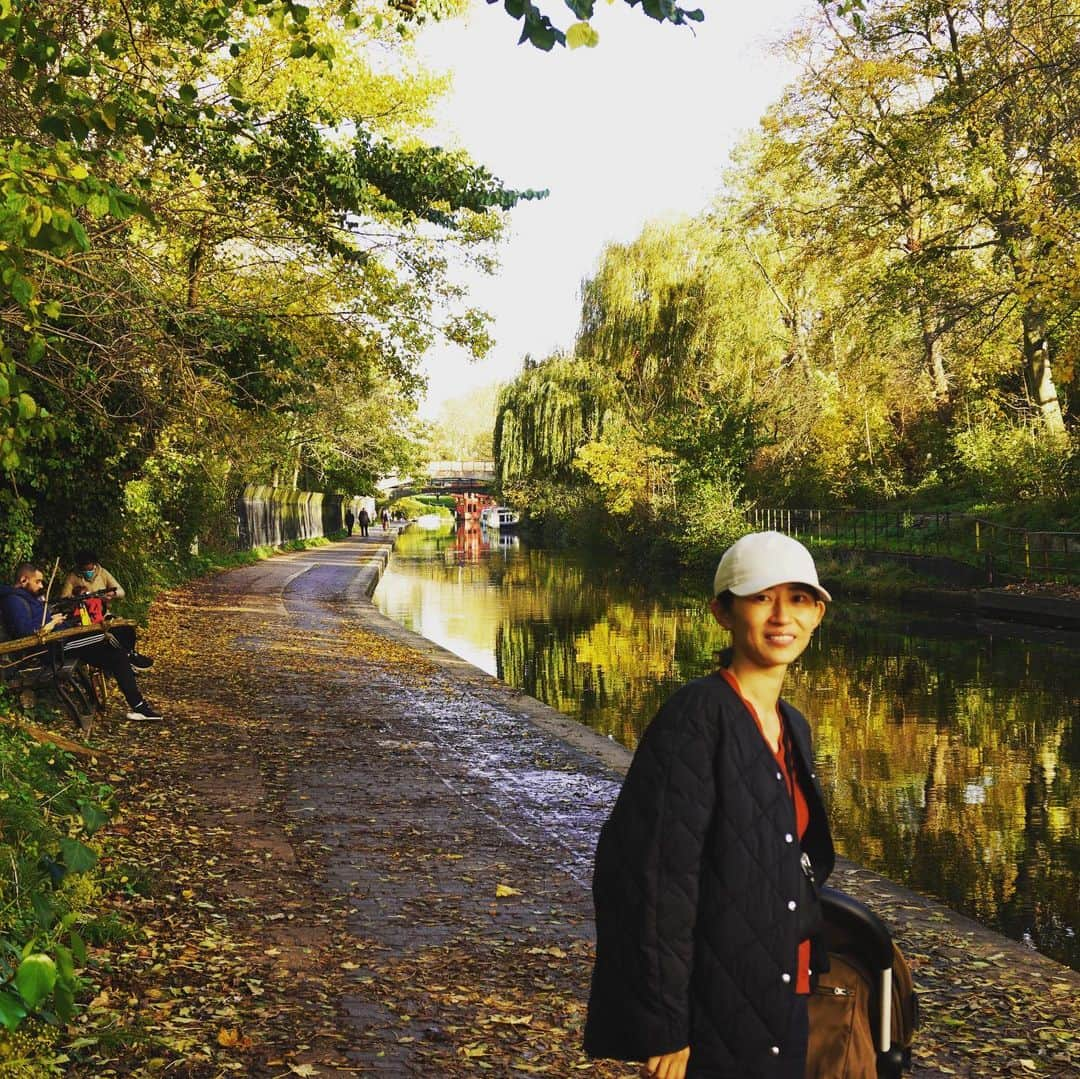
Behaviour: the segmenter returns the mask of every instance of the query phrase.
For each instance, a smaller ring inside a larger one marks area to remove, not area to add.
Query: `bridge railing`
[[[431,478],[461,478],[474,477],[492,480],[495,475],[495,465],[493,461],[479,460],[462,460],[456,461],[442,460],[429,462],[426,467],[426,475]]]
[[[947,557],[982,569],[988,584],[1005,577],[1080,584],[1080,533],[1020,529],[960,513],[887,510],[833,509],[787,509],[759,507],[747,511],[747,518],[754,529],[775,529],[796,536],[810,545]]]

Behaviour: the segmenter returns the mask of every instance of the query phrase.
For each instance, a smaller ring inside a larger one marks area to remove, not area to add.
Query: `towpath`
[[[101,736],[123,812],[111,830],[119,849],[116,892],[102,901],[146,928],[132,939],[100,943],[94,954],[105,986],[84,1020],[87,1044],[75,1044],[73,1075],[277,1076],[539,1074],[634,1075],[628,1066],[588,1064],[578,1049],[591,959],[590,862],[596,831],[617,790],[628,754],[379,615],[367,598],[389,551],[388,538],[373,534],[217,576],[163,596],[152,609],[149,647],[160,657],[147,689],[170,717],[161,727],[115,721]],[[1077,1075],[1079,976],[871,874],[843,864],[834,883],[864,899],[891,923],[916,970],[926,1020],[915,1076]]]

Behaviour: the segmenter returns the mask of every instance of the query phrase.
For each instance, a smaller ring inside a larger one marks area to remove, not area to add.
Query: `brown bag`
[[[876,1018],[879,1013],[879,979],[849,952],[830,952],[830,970],[822,975],[809,1001],[809,1040],[806,1079],[877,1079],[877,1055]],[[917,1000],[909,967],[903,955],[893,943],[891,1034],[892,1047],[901,1051],[904,1067],[910,1067],[911,1046],[918,1023]]]
[[[805,1079],[876,1079],[876,1046],[871,1024],[870,1001],[871,994],[869,976],[863,967],[848,956],[832,953],[830,957],[830,970],[820,976],[818,984],[809,1001],[809,1041]]]

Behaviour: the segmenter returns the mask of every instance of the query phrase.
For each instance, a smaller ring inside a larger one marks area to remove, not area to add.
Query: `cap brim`
[[[743,597],[755,594],[777,586],[781,584],[791,583],[804,585],[812,590],[825,602],[833,602],[832,597],[829,592],[820,585],[805,581],[789,581],[785,579],[777,580],[771,577],[758,579],[743,585],[738,588],[729,588],[732,594]]]

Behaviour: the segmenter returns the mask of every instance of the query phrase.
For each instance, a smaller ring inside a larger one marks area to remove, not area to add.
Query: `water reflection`
[[[844,854],[1007,933],[1080,969],[1080,778],[1080,678],[1075,650],[980,634],[973,625],[842,602],[834,607],[791,677],[787,696],[811,718],[838,845]],[[447,530],[437,535],[405,533],[375,600],[387,614],[584,723],[631,746],[662,700],[682,681],[708,671],[726,638],[705,610],[704,598],[632,580],[567,555],[533,551],[504,537]]]

